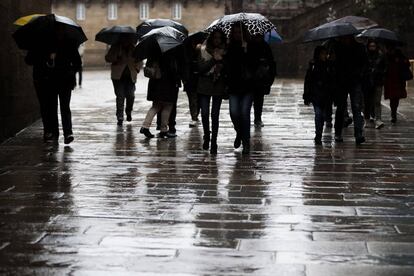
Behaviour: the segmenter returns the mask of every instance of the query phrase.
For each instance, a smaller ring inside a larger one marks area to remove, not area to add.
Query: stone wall
[[[118,20],[108,20],[108,8],[105,1],[99,0],[88,0],[86,7],[86,16],[85,20],[77,21],[82,27],[89,40],[85,43],[84,62],[85,67],[97,67],[108,66],[104,60],[104,56],[107,49],[107,45],[103,43],[95,41],[95,35],[104,27],[115,25],[129,25],[135,27],[142,22],[139,18],[139,1],[133,0],[124,0],[118,1]],[[201,0],[199,1],[181,1],[182,5],[182,19],[177,21],[181,22],[189,29],[190,33],[204,29],[215,19],[224,15],[224,0],[207,1]],[[167,0],[154,0],[150,2],[149,18],[172,18],[171,7],[171,1]],[[76,1],[68,0],[55,0],[53,3],[53,12],[76,19]]]
[[[39,110],[37,100],[33,86],[32,75],[32,69],[24,63],[25,52],[18,49],[11,35],[16,27],[12,24],[16,19],[22,16],[35,13],[49,13],[51,6],[50,1],[44,0],[1,0],[0,5],[0,36],[2,40],[0,47],[0,137],[0,141],[3,141],[16,133],[39,118]]]

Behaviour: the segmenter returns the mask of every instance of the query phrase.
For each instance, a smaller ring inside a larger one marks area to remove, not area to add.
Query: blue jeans
[[[240,137],[243,142],[249,142],[250,138],[250,116],[253,100],[253,94],[243,94],[239,95],[231,94],[229,97],[229,102],[230,114],[233,124],[238,136]]]
[[[216,140],[219,126],[219,117],[222,100],[222,97],[218,96],[211,96],[199,94],[199,102],[201,110],[201,115],[204,134],[204,136],[209,136],[210,129],[209,126],[210,104],[210,99],[212,98],[211,120],[212,126],[212,140]]]

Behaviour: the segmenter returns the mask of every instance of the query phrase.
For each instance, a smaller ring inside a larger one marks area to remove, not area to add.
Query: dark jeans
[[[399,104],[400,99],[396,98],[398,99],[390,99],[390,101],[391,115],[392,119],[396,119],[397,115],[397,111]]]
[[[363,136],[363,130],[364,120],[362,114],[361,115],[363,104],[363,94],[360,85],[355,85],[354,87],[349,87],[345,90],[341,91],[342,99],[338,99],[337,106],[335,117],[335,136],[341,136],[344,123],[344,116],[347,110],[347,93],[349,93],[354,123],[354,134],[355,138]]]
[[[112,80],[116,97],[116,112],[117,120],[123,120],[124,118],[124,104],[126,100],[126,102],[125,113],[129,115],[130,115],[133,109],[133,106],[135,98],[135,84],[131,79],[125,78],[123,78],[119,80]]]
[[[198,97],[198,93],[195,91],[186,91],[188,97],[190,114],[193,121],[194,121],[198,120],[198,116],[200,112],[200,106]]]
[[[209,124],[210,106],[210,102],[212,98],[211,120],[212,128],[212,140],[215,141],[217,137],[219,126],[219,117],[222,100],[222,97],[218,96],[211,96],[199,94],[199,100],[201,111],[201,115],[204,134],[204,136],[209,136],[210,130]]]
[[[83,70],[82,65],[79,69],[78,74],[78,86],[82,86],[82,82],[83,78],[82,79],[83,74]]]
[[[315,135],[321,137],[323,132],[323,127],[324,125],[327,108],[328,106],[325,107],[321,106],[313,105],[315,114]],[[331,106],[332,108],[332,105]]]
[[[262,120],[261,118],[263,109],[264,99],[264,94],[260,94],[262,93],[258,94],[255,94],[254,97],[253,101],[254,113],[254,122],[261,122]]]
[[[251,109],[253,101],[253,94],[243,94],[239,95],[235,94],[231,94],[229,97],[229,106],[231,119],[238,136],[242,139],[243,142],[249,142],[250,138],[250,117]]]
[[[175,132],[176,130],[175,126],[176,126],[177,105],[176,103],[175,103],[172,108],[169,118],[168,124],[168,128],[170,132]],[[160,128],[161,126],[161,113],[163,112],[158,112],[157,115],[157,128]]]
[[[34,84],[39,104],[42,122],[43,123],[44,135],[49,134],[47,133],[52,133],[52,126],[50,118],[50,113],[51,113],[53,109],[51,108],[52,104],[51,98],[50,95],[52,92],[52,88],[50,84],[46,82],[40,81],[36,81],[35,79]]]

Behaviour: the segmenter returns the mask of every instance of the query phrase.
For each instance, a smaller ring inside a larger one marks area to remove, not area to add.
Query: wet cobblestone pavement
[[[217,157],[202,150],[202,127],[190,128],[186,94],[179,94],[177,139],[145,139],[139,130],[150,103],[145,100],[145,80],[141,78],[137,88],[133,121],[120,128],[116,126],[113,94],[108,72],[85,72],[84,87],[73,92],[72,108],[75,140],[70,146],[64,146],[61,138],[59,145],[43,144],[41,137],[41,124],[37,122],[0,146],[0,273],[15,275],[242,275],[304,275],[313,276],[336,275],[414,275],[414,91],[410,91],[410,97],[402,101],[397,126],[390,125],[388,102],[384,102],[383,110],[386,126],[380,130],[366,128],[367,144],[355,146],[352,127],[345,130],[345,144],[334,144],[331,130],[325,130],[323,147],[313,145],[313,109],[302,105],[302,85],[300,81],[278,80],[265,101],[264,116],[265,127],[260,130],[252,128],[252,151],[248,157],[232,147],[234,134],[228,113],[228,102],[223,103]]]

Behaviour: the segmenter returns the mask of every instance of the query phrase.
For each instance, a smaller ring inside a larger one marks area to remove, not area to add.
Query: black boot
[[[153,138],[154,136],[149,130],[148,128],[141,127],[140,132],[140,133],[144,134],[147,138]]]
[[[208,150],[209,148],[210,139],[210,135],[209,134],[205,134],[203,137],[203,150]]]
[[[234,148],[236,149],[240,147],[241,143],[241,138],[239,134],[237,134],[235,139],[234,142]]]
[[[213,155],[217,154],[217,140],[216,138],[212,138],[211,142],[210,153],[211,154],[215,154]]]
[[[250,142],[248,139],[247,141],[243,141],[243,147],[242,154],[249,154],[250,152]]]

